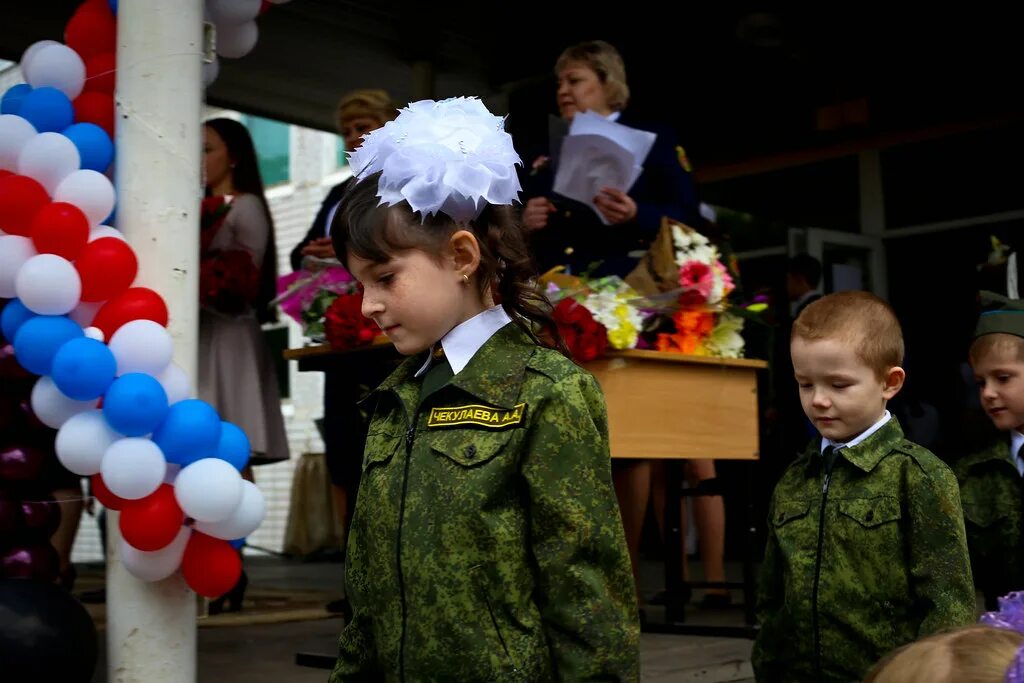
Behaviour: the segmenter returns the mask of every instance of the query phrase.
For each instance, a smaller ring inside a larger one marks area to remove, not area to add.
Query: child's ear
[[[459,279],[467,280],[473,276],[479,266],[481,256],[479,243],[473,233],[463,229],[452,234],[449,241],[449,248],[455,271]]]
[[[895,366],[888,369],[884,377],[883,397],[888,401],[892,399],[901,389],[905,381],[905,372],[902,367]]]

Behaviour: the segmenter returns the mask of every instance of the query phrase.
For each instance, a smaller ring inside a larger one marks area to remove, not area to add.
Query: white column
[[[118,32],[116,114],[116,149],[117,227],[124,232],[140,260],[139,284],[159,292],[168,304],[170,316],[169,330],[175,345],[175,361],[195,380],[197,362],[199,214],[201,195],[201,71],[203,0],[120,0],[118,7]],[[196,680],[196,598],[178,573],[159,583],[144,583],[128,573],[118,559],[118,513],[108,516],[107,601],[108,681],[115,682],[189,683]]]

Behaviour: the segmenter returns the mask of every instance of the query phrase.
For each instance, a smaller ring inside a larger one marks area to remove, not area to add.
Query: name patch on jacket
[[[511,409],[501,409],[483,405],[470,405],[432,408],[427,421],[428,428],[444,428],[465,426],[469,425],[493,429],[501,429],[521,424],[524,420],[527,404],[522,402]]]

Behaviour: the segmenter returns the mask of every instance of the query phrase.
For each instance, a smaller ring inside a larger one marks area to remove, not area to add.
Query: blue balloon
[[[217,456],[222,428],[221,420],[216,410],[205,402],[197,399],[188,399],[174,403],[167,412],[166,419],[157,427],[153,434],[152,439],[162,450],[168,462],[180,465],[184,467],[199,459]]]
[[[57,352],[53,360],[52,378],[60,391],[70,398],[81,401],[96,399],[104,394],[115,378],[117,369],[116,359],[106,344],[90,338],[83,337],[67,341]]]
[[[0,100],[0,114],[18,114],[24,99],[33,90],[31,86],[26,83],[22,83],[9,88]]]
[[[23,98],[18,114],[30,122],[39,133],[46,132],[60,132],[72,124],[74,114],[72,104],[66,95],[61,91],[51,87],[41,87],[33,90]]]
[[[74,144],[80,155],[82,169],[89,169],[104,173],[113,161],[114,153],[114,146],[110,138],[104,130],[95,124],[85,122],[74,124],[63,130],[62,134]]]
[[[17,331],[23,323],[37,315],[25,306],[19,299],[15,298],[10,300],[3,309],[2,313],[0,313],[0,331],[2,331],[3,336],[9,343],[13,343]]]
[[[116,15],[118,6],[118,0],[108,0],[108,3],[112,12]]]
[[[224,460],[240,471],[247,465],[250,457],[251,449],[250,443],[244,431],[234,424],[224,421],[221,425],[221,429],[219,443],[217,448],[216,457]]]
[[[64,343],[84,335],[82,328],[76,323],[65,316],[50,316],[38,315],[24,322],[17,331],[14,338],[14,348],[16,359],[28,371],[38,375],[51,375],[53,360],[57,352]]]
[[[245,544],[247,538],[240,538],[242,539],[237,539],[229,541],[230,545],[235,549],[241,549]]]
[[[168,411],[168,402],[165,390],[157,380],[148,374],[140,373],[128,373],[114,380],[108,389],[103,400],[103,414],[111,428],[120,433],[130,437],[142,436],[151,432],[161,423]]]

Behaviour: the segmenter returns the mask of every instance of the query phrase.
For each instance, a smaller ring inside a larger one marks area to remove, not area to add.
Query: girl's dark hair
[[[421,249],[439,257],[453,232],[466,228],[474,234],[480,246],[480,262],[477,273],[481,296],[490,294],[499,301],[514,322],[537,343],[569,355],[552,315],[551,303],[538,288],[533,265],[515,210],[510,206],[486,205],[478,218],[463,225],[440,213],[424,217],[413,211],[405,201],[391,206],[380,206],[377,192],[380,172],[352,184],[341,201],[341,209],[336,213],[330,232],[336,253],[344,264],[351,255],[378,263],[387,262],[395,252],[410,249]]]
[[[208,119],[204,124],[213,130],[223,141],[234,166],[231,170],[233,185],[237,192],[252,194],[259,200],[263,207],[269,229],[267,243],[260,268],[260,280],[258,294],[254,306],[257,317],[261,323],[276,322],[278,318],[276,308],[269,307],[269,302],[276,297],[277,267],[276,241],[273,220],[264,193],[264,187],[258,165],[256,153],[250,134],[244,125],[231,119],[223,118]]]

